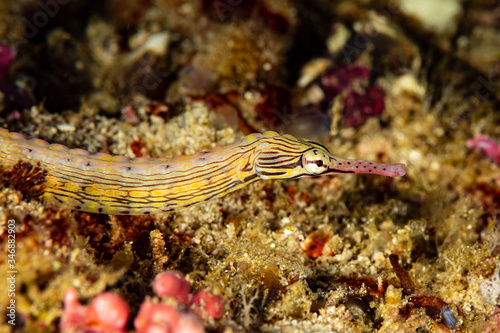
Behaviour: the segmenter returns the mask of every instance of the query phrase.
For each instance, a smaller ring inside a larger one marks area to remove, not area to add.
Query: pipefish
[[[93,153],[80,149],[73,149],[57,144],[51,144],[39,139],[28,139],[23,135],[0,128],[0,164],[4,169],[15,168],[17,163],[26,162],[44,170],[44,178],[39,187],[42,201],[49,204],[87,212],[120,215],[158,214],[222,196],[262,179],[284,179],[344,173],[362,173],[383,175],[393,177],[405,175],[404,164],[387,164],[335,157],[323,145],[307,140],[270,131],[262,134],[250,134],[238,142],[191,155],[168,158],[131,158],[100,153]]]

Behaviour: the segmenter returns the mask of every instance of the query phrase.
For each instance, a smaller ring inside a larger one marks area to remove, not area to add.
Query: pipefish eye
[[[317,149],[313,149],[304,153],[303,158],[303,165],[306,172],[313,175],[322,173],[327,169],[328,157],[323,153]]]

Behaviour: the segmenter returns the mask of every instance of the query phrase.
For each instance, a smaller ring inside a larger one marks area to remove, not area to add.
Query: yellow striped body
[[[356,171],[346,171],[339,167],[339,161],[354,161],[335,158],[322,146],[303,139],[297,139],[288,135],[282,136],[275,132],[267,132],[263,134],[252,134],[233,144],[188,156],[152,159],[142,158],[135,159],[98,153],[94,155],[82,149],[70,149],[61,145],[51,145],[40,139],[28,139],[19,133],[12,133],[0,128],[0,165],[5,169],[12,168],[20,161],[30,162],[46,171],[46,180],[43,186],[43,202],[81,211],[121,215],[155,214],[169,211],[225,195],[259,179],[288,178],[331,172],[343,173]],[[324,155],[322,165],[327,168],[321,172],[315,172],[317,161],[312,159]],[[392,165],[375,164],[390,168]],[[387,172],[378,174],[392,175]]]

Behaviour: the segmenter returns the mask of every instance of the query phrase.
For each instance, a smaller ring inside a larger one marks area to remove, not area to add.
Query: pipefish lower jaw
[[[36,191],[45,203],[87,212],[120,215],[156,214],[189,206],[204,201],[220,197],[261,179],[285,179],[336,173],[363,173],[384,175],[392,177],[403,176],[405,172],[403,164],[386,164],[357,160],[350,160],[333,157],[326,147],[311,141],[273,132],[248,135],[236,143],[187,156],[168,158],[130,158],[99,153],[94,154],[82,149],[70,149],[62,145],[48,143],[39,139],[29,139],[22,135],[0,128],[0,165],[5,170],[14,169],[20,164],[28,163],[34,167],[43,170],[43,179],[37,179]]]

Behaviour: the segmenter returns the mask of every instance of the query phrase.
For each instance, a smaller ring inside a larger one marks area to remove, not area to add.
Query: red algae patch
[[[323,255],[323,249],[326,243],[330,240],[331,237],[332,236],[322,231],[315,231],[308,236],[305,241],[301,243],[301,247],[306,253],[309,258],[315,259]]]
[[[408,273],[399,263],[399,258],[396,254],[391,254],[389,257],[393,269],[401,283],[404,290],[409,294],[413,293],[415,290],[415,286],[413,281]]]
[[[24,161],[19,161],[18,163],[8,170],[0,169],[0,174],[2,182],[7,185],[12,185],[16,190],[20,191],[25,198],[29,199],[33,198],[38,199],[43,193],[43,185],[46,181],[47,172],[38,166]]]

